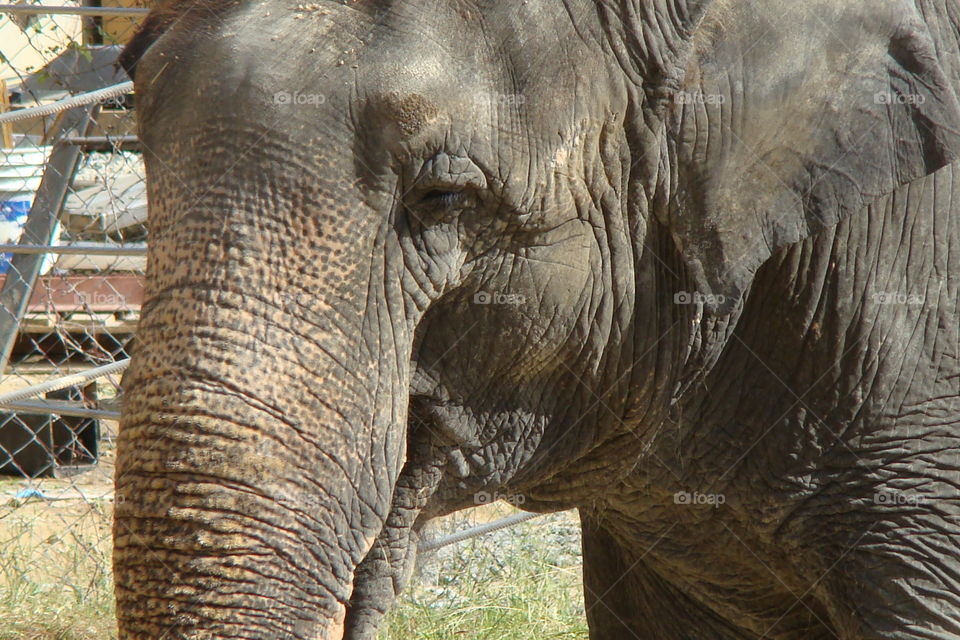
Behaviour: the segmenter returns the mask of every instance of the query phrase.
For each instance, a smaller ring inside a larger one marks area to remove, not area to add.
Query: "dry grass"
[[[110,564],[110,504],[53,502],[8,500],[0,513],[0,640],[101,640],[115,635]]]
[[[389,618],[380,640],[493,640],[586,639],[580,583],[579,535],[575,517],[570,514],[556,514],[442,550],[424,558],[411,586]],[[0,481],[0,640],[103,640],[116,637],[110,565],[112,501],[101,490],[105,470],[93,470],[101,478],[23,482]],[[495,518],[511,510],[507,507],[491,505],[445,519],[433,527],[434,536]],[[25,486],[41,488],[46,495],[66,495],[67,500],[13,499],[12,495]]]

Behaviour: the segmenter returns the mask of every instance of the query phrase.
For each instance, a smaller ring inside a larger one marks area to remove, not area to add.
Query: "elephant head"
[[[368,638],[404,578],[422,521],[505,493],[524,496],[524,508],[547,511],[583,505],[635,468],[681,396],[710,367],[734,326],[754,275],[769,257],[897,187],[951,162],[960,146],[960,109],[919,14],[908,0],[770,2],[739,0],[320,1],[315,3],[178,0],[153,12],[122,58],[135,77],[140,134],[146,157],[151,229],[147,289],[133,365],[128,375],[116,474],[115,570],[120,638]]]

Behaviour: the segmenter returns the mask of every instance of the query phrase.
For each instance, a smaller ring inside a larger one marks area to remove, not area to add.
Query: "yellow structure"
[[[41,68],[45,63],[54,58],[68,46],[82,44],[83,26],[80,16],[56,15],[22,16],[16,17],[6,14],[0,14],[0,51],[4,55],[0,61],[0,79],[5,80],[8,86],[19,84],[22,77]],[[81,5],[76,0],[39,0],[29,4],[46,6]]]
[[[142,16],[122,16],[118,17],[102,17],[102,32],[104,44],[125,44],[133,35]],[[101,7],[147,7],[148,3],[144,0],[101,0]]]

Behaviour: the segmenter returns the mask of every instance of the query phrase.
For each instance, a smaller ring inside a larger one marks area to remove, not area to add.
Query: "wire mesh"
[[[0,322],[15,320],[15,330],[0,336],[0,343],[9,342],[9,359],[0,381],[0,394],[127,358],[139,316],[146,258],[136,250],[112,255],[108,249],[145,247],[147,232],[143,161],[136,144],[132,95],[102,105],[84,130],[63,131],[64,114],[3,125],[0,137],[0,245],[19,244],[72,247],[78,251],[39,254],[0,252]],[[65,607],[83,606],[92,611],[93,638],[112,630],[110,564],[114,444],[117,426],[113,420],[13,411],[0,407],[0,626],[17,638],[18,625],[55,624]],[[0,110],[32,107],[127,80],[114,63],[120,45],[131,35],[140,16],[85,17],[70,15],[0,15],[0,86],[4,99]],[[45,398],[88,408],[117,407],[119,374],[48,394]],[[61,206],[51,206],[37,191],[60,181],[67,189]],[[57,150],[73,146],[80,152],[75,166],[50,162]],[[18,280],[32,285],[19,309],[9,284]],[[51,216],[48,232],[27,237],[23,229],[41,229],[43,215]],[[103,0],[103,6],[138,6],[135,2]],[[24,626],[30,637],[47,637]],[[25,266],[39,267],[36,280]]]

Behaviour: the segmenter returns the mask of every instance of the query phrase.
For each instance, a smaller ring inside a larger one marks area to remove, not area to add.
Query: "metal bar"
[[[81,148],[67,143],[63,139],[69,135],[86,135],[92,125],[94,115],[99,109],[99,105],[89,105],[67,110],[60,119],[55,135],[56,140],[21,235],[19,245],[50,245],[74,174],[80,158]],[[40,254],[19,254],[13,256],[10,267],[0,292],[0,376],[5,374],[18,332],[34,288],[39,277],[44,256]]]
[[[77,15],[94,17],[103,16],[143,16],[149,13],[150,9],[127,7],[88,7],[66,6],[39,6],[8,4],[0,4],[0,13],[4,13],[24,15]]]
[[[37,254],[82,255],[127,256],[143,256],[147,254],[147,248],[143,246],[130,246],[62,245],[10,244],[0,243],[0,252],[7,253],[36,255]]]
[[[65,401],[47,400],[45,401],[24,401],[9,404],[3,407],[4,411],[20,413],[37,414],[53,414],[63,416],[116,420],[120,420],[120,412],[87,408],[75,403]]]
[[[134,135],[123,135],[119,136],[78,136],[70,137],[65,140],[69,143],[80,146],[86,149],[109,149],[116,148],[122,150],[140,149],[140,142],[138,136]]]
[[[133,81],[125,81],[105,88],[68,97],[51,103],[4,113],[0,113],[0,124],[43,117],[60,113],[76,107],[103,102],[131,92],[135,89]]]
[[[14,403],[33,397],[74,386],[88,383],[97,378],[122,372],[130,365],[130,358],[104,365],[85,371],[61,377],[21,389],[0,394],[0,406],[10,406]]]
[[[418,553],[427,553],[475,537],[483,535],[530,520],[541,517],[546,514],[527,512],[519,512],[495,521],[483,524],[436,539],[422,541],[418,546]]]

